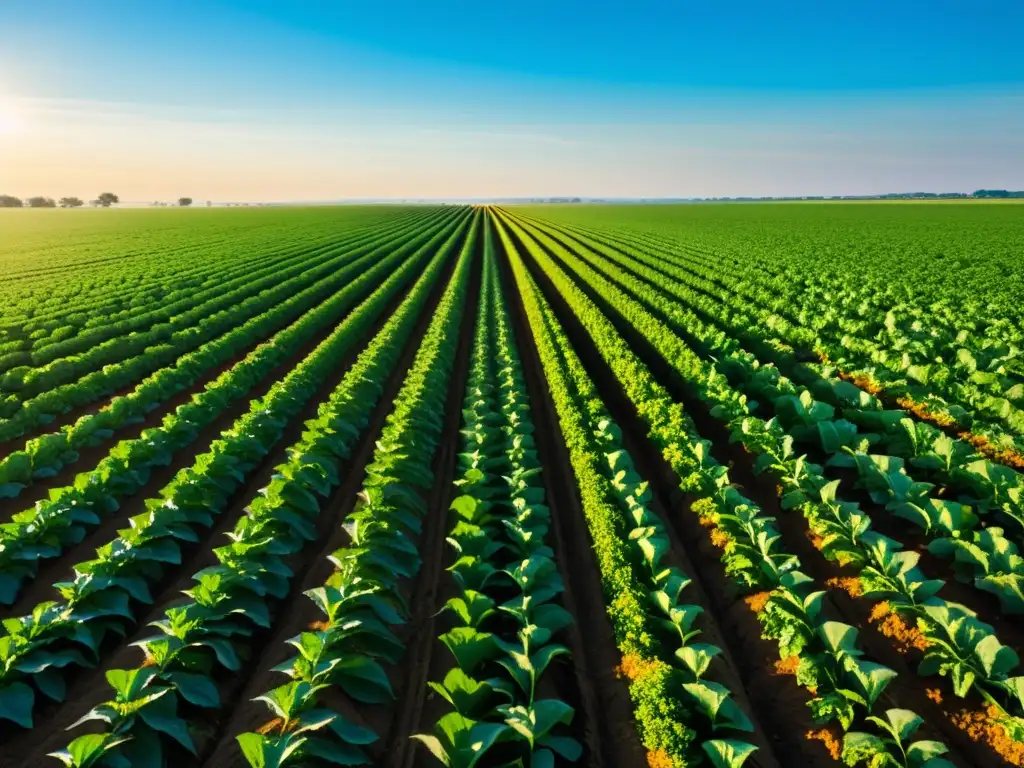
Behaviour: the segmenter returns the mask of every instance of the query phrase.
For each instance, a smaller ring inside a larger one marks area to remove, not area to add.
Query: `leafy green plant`
[[[421,493],[435,482],[430,466],[442,431],[445,395],[469,278],[479,218],[475,218],[453,274],[385,424],[359,496],[360,502],[344,522],[351,543],[329,556],[336,570],[322,586],[306,593],[328,619],[318,631],[308,631],[289,642],[299,653],[274,669],[291,677],[293,682],[258,697],[285,722],[310,717],[309,713],[322,711],[321,692],[335,685],[356,701],[373,704],[389,702],[394,696],[382,664],[396,662],[404,649],[389,627],[405,622],[406,608],[400,589],[400,579],[415,577],[421,563],[414,539],[428,510]],[[320,746],[319,736],[301,742],[286,738],[290,732],[278,732],[272,740],[257,732],[237,736],[249,764],[289,765],[309,754],[329,760],[331,751]],[[416,312],[425,300],[430,283],[423,281],[381,333],[390,366],[396,364],[401,346],[395,341],[408,333]],[[453,645],[473,649],[483,640],[472,625],[453,629]],[[367,382],[379,397],[382,387],[367,371],[357,371],[354,380]],[[465,601],[450,608],[474,619],[474,604]],[[465,735],[453,724],[451,735],[462,746]],[[437,256],[431,263],[436,276],[445,260]],[[323,722],[309,729],[319,731],[335,726]],[[459,752],[453,741],[438,749]],[[355,397],[348,404],[363,407]],[[354,748],[369,741],[348,744]]]
[[[477,722],[454,712],[443,716],[438,722],[437,726],[442,736],[417,734],[412,737],[421,741],[440,762],[448,768],[474,768],[484,758],[488,752],[508,730],[508,726],[499,723]]]
[[[867,720],[877,726],[882,736],[857,731],[846,733],[843,742],[842,759],[846,765],[853,766],[864,763],[874,768],[949,768],[954,764],[940,757],[949,750],[939,742],[926,740],[910,741],[913,734],[923,722],[922,718],[907,710],[899,709],[890,709],[885,712],[885,719],[871,715]]]

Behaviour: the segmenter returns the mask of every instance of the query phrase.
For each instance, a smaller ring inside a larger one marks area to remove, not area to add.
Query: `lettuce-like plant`
[[[498,711],[505,717],[505,722],[511,730],[507,736],[514,734],[527,742],[531,756],[531,766],[553,765],[555,755],[572,762],[577,761],[582,754],[582,745],[572,737],[558,735],[552,732],[558,725],[570,725],[574,714],[573,708],[564,702],[556,699],[535,700],[530,706],[506,705],[498,707]]]
[[[441,733],[440,737],[431,735],[415,734],[413,738],[423,743],[439,761],[448,768],[474,768],[509,730],[509,726],[498,723],[479,722],[465,717],[454,711],[440,718],[437,725]]]
[[[885,719],[870,715],[867,720],[877,726],[884,736],[856,731],[847,732],[843,740],[842,759],[846,765],[853,766],[864,763],[873,768],[952,768],[953,764],[940,756],[949,751],[943,743],[928,740],[910,741],[913,734],[923,722],[922,718],[911,711],[903,709],[890,709],[885,712]]]

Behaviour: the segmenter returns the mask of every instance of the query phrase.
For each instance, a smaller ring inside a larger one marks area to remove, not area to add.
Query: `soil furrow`
[[[445,405],[445,424],[433,466],[434,483],[428,501],[428,510],[419,547],[423,562],[411,601],[412,615],[400,635],[408,643],[405,657],[396,675],[397,711],[380,743],[384,750],[380,764],[389,768],[402,768],[413,765],[417,747],[411,736],[416,733],[427,694],[427,687],[436,637],[436,615],[443,605],[442,597],[445,592],[446,538],[448,531],[448,512],[457,465],[462,414],[481,281],[483,238],[478,236],[467,298],[459,334],[459,340]]]
[[[798,764],[812,765],[822,758],[820,745],[800,741],[793,722],[811,722],[800,708],[781,709],[778,702],[761,695],[748,697],[747,692],[768,681],[774,674],[775,646],[760,639],[760,627],[739,596],[728,584],[717,555],[690,506],[695,499],[680,493],[674,472],[646,436],[647,429],[632,402],[623,391],[589,335],[540,269],[529,258],[525,263],[554,310],[571,343],[590,374],[607,410],[623,432],[623,445],[630,454],[640,475],[647,480],[654,496],[650,507],[665,523],[671,541],[673,562],[694,581],[684,592],[684,601],[707,608],[699,623],[702,633],[700,641],[715,644],[724,651],[712,664],[713,677],[731,690],[742,709],[752,717],[756,730],[749,740],[760,748],[751,759],[752,765],[767,766]],[[795,703],[807,700],[799,689],[772,678],[775,689],[788,688],[779,699]]]
[[[998,599],[993,595],[956,581],[950,563],[931,555],[927,549],[929,537],[908,521],[897,517],[872,500],[867,493],[855,487],[859,479],[857,471],[828,469],[826,473],[830,478],[843,480],[840,490],[842,497],[859,503],[864,512],[870,515],[874,529],[903,544],[905,549],[917,551],[921,558],[919,566],[927,578],[941,578],[947,582],[942,594],[946,599],[963,604],[977,612],[980,619],[992,625],[1001,641],[1015,648],[1024,648],[1024,630],[1014,622],[1003,620]],[[644,305],[648,311],[670,327],[706,362],[713,358],[702,347],[701,342],[679,326],[678,322],[659,309]],[[676,301],[686,306],[714,327],[745,341],[750,341],[749,336],[714,320],[699,309],[668,294],[639,274],[630,273],[670,301]],[[830,457],[820,447],[801,443],[800,450],[806,452],[809,460],[824,466]],[[760,358],[765,351],[765,345],[756,343],[748,345]],[[741,386],[737,388],[749,395],[754,395]],[[774,355],[764,358],[777,363]],[[628,288],[621,288],[627,295],[632,293]]]
[[[196,439],[173,457],[172,461],[168,466],[154,468],[146,483],[138,492],[123,500],[119,509],[102,521],[99,527],[86,535],[83,541],[69,549],[59,558],[44,562],[36,578],[26,586],[16,603],[8,608],[0,609],[0,618],[23,615],[39,602],[51,598],[52,584],[73,577],[73,565],[92,557],[97,547],[116,537],[117,531],[125,526],[131,517],[144,511],[146,499],[157,497],[180,469],[191,466],[196,457],[209,451],[211,444],[241,416],[249,410],[251,403],[265,396],[271,387],[306,357],[335,330],[336,325],[324,329],[284,361],[274,368],[243,398],[235,401],[209,425],[200,431]],[[403,293],[393,298],[374,327],[379,328],[404,297]],[[340,378],[340,373],[329,380],[336,383]],[[346,368],[354,358],[353,354],[347,359]]]
[[[201,393],[207,386],[247,356],[250,352],[270,337],[265,337],[255,341],[227,361],[206,372],[193,384],[160,404],[143,417],[142,421],[124,427],[98,445],[82,448],[77,459],[65,465],[51,478],[36,480],[13,500],[5,501],[5,505],[15,505],[11,512],[27,508],[39,500],[47,499],[50,490],[72,484],[77,474],[88,471],[96,466],[119,441],[138,439],[144,430],[160,426],[165,416],[173,414],[179,406],[189,403],[194,395]],[[135,384],[124,388],[121,392],[79,414],[66,422],[48,425],[43,435],[56,431],[66,424],[72,424],[80,418],[97,412],[106,406],[116,397],[131,393],[136,388]],[[318,334],[316,338],[321,340],[328,335],[329,329]],[[282,329],[278,328],[271,332],[271,335]]]
[[[19,437],[0,443],[0,459],[23,447],[26,441],[58,430],[62,427],[73,424],[82,417],[96,413],[109,405],[114,399],[131,393],[139,384],[138,379],[93,402],[74,407],[66,413],[57,416],[49,423],[29,430]],[[310,251],[288,257],[295,260],[304,255],[311,258],[324,260],[319,263],[319,267],[331,260],[343,259],[347,251],[358,251],[366,248],[368,236],[364,235],[353,240],[344,240],[339,243],[323,244]],[[246,354],[260,342],[255,342],[233,360],[219,367],[219,371],[225,370]],[[323,256],[332,249],[339,249],[332,258]],[[200,390],[203,385],[196,384],[189,388],[190,392]],[[180,402],[187,402],[188,396],[180,399],[182,392],[174,398]],[[229,329],[208,341],[214,341],[232,330]],[[318,280],[317,284],[330,279],[330,274]],[[209,381],[216,377],[208,377],[204,374],[203,381]],[[396,232],[388,230],[393,241]],[[311,283],[300,290],[305,290],[315,284]],[[194,350],[194,348],[181,353],[185,355]],[[293,277],[301,279],[301,274]],[[279,328],[268,335],[278,332]],[[365,254],[356,260],[365,258]],[[163,405],[164,411],[168,407]]]
[[[806,522],[799,513],[781,511],[774,481],[769,476],[756,476],[753,471],[753,459],[742,447],[730,443],[728,429],[710,414],[710,410],[685,383],[651,344],[581,280],[576,283],[601,309],[638,356],[676,400],[687,404],[689,413],[701,435],[712,441],[712,453],[718,461],[730,467],[733,482],[767,514],[776,518],[787,550],[800,558],[804,571],[823,587],[831,579],[850,576],[828,561],[813,547]],[[943,739],[952,751],[947,758],[959,765],[997,766],[1002,764],[1001,759],[987,748],[974,742],[950,722],[954,707],[937,703],[928,694],[932,689],[943,687],[946,681],[939,678],[921,679],[904,656],[897,652],[891,640],[883,635],[868,620],[872,607],[863,600],[853,600],[840,590],[830,589],[826,596],[826,613],[858,629],[862,647],[869,657],[895,670],[899,676],[883,694],[883,703],[887,706],[910,708],[925,718],[925,723],[915,737]],[[977,709],[980,703],[969,698],[964,703],[972,709]],[[557,293],[549,284],[547,290]]]
[[[323,616],[314,605],[301,597],[303,592],[321,585],[334,570],[327,555],[349,544],[349,536],[340,524],[353,509],[364,480],[365,467],[372,459],[378,437],[415,357],[432,315],[454,268],[454,257],[442,276],[423,314],[422,322],[407,343],[396,369],[386,386],[357,450],[341,470],[344,480],[324,508],[319,520],[326,520],[321,530],[319,521],[315,555],[304,557],[305,567],[297,567],[292,591],[283,609],[273,620],[273,630],[264,633],[270,637],[256,645],[264,648],[251,666],[252,677],[238,676],[239,683],[222,699],[235,704],[224,707],[215,734],[208,739],[208,747],[201,755],[205,766],[246,766],[234,738],[240,733],[255,730],[269,718],[266,706],[251,699],[285,680],[271,669],[287,659],[293,651],[284,642],[303,631]],[[336,691],[326,691],[325,705],[342,712],[350,719],[379,733],[391,722],[394,707],[371,707],[355,703]],[[427,578],[421,576],[416,583],[428,584]],[[441,493],[444,486],[437,484],[434,493]],[[395,689],[396,675],[389,675]]]
[[[535,428],[535,440],[542,466],[547,504],[551,511],[555,558],[565,585],[564,604],[573,616],[570,648],[586,720],[585,743],[593,766],[638,766],[646,764],[645,750],[637,734],[627,681],[617,673],[621,658],[607,613],[600,573],[575,484],[575,476],[536,345],[505,253],[498,242],[500,254],[498,261],[509,304],[514,333],[520,354]]]
[[[253,472],[252,478],[234,496],[230,507],[216,521],[215,526],[199,543],[183,548],[183,564],[170,571],[153,592],[158,596],[132,634],[112,648],[105,648],[100,666],[94,670],[84,670],[68,681],[68,695],[64,703],[44,708],[37,717],[37,723],[49,723],[48,730],[58,732],[55,742],[46,741],[46,748],[50,751],[62,747],[67,738],[61,731],[109,692],[102,676],[106,669],[134,665],[139,661],[130,643],[153,633],[146,626],[146,622],[159,618],[167,607],[181,599],[180,590],[191,585],[191,576],[196,570],[213,561],[212,548],[234,524],[255,492],[269,481],[275,467],[285,459],[287,448],[301,436],[305,421],[315,415],[318,405],[334,388],[362,350],[361,346],[339,361],[335,371],[321,387],[298,417],[292,420],[278,444]],[[45,753],[30,743],[33,731],[25,731],[3,748],[6,753],[25,756],[24,762],[16,762],[11,765],[36,765],[31,761]],[[407,289],[393,298],[366,337],[366,342],[383,325],[407,293]],[[283,373],[304,357],[310,350],[301,350],[279,369]],[[440,298],[440,291],[436,286],[425,311],[429,313]],[[264,385],[268,390],[279,378],[277,369]],[[212,435],[210,442],[234,420],[230,419]],[[140,494],[132,499],[140,504],[147,496]],[[418,338],[423,330],[417,329],[413,336]],[[121,518],[126,510],[121,509],[117,516]]]

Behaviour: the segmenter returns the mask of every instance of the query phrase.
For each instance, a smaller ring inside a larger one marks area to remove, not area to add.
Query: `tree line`
[[[82,199],[73,196],[65,197],[55,200],[50,197],[38,196],[30,197],[24,200],[18,197],[4,194],[0,196],[0,208],[18,208],[22,207],[39,208],[74,208],[81,207],[86,204]],[[88,203],[94,207],[107,207],[120,202],[118,194],[104,192]]]
[[[84,206],[85,202],[77,197],[63,197],[56,200],[50,197],[36,196],[24,199],[14,196],[3,194],[0,198],[0,208],[20,208],[24,207],[35,208],[76,208]],[[109,207],[120,202],[118,194],[104,192],[88,202],[92,207]],[[180,207],[187,207],[192,205],[193,199],[189,197],[182,197],[177,200]]]

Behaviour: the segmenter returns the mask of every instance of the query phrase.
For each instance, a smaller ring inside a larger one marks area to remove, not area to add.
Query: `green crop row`
[[[381,703],[394,698],[383,664],[395,664],[405,650],[391,628],[405,622],[407,608],[401,584],[417,575],[422,561],[416,544],[428,507],[422,494],[434,484],[433,460],[444,429],[445,407],[474,260],[480,220],[477,215],[449,283],[383,428],[355,508],[343,522],[351,541],[329,557],[336,569],[324,584],[305,593],[323,614],[322,622],[288,641],[297,652],[273,670],[291,679],[257,697],[270,711],[274,720],[261,730],[236,736],[246,760],[255,768],[275,768],[317,758],[343,764],[358,764],[366,761],[362,747],[377,740],[378,735],[351,722],[326,699],[326,690],[337,689],[356,702]]]
[[[0,421],[0,438],[9,439],[19,436],[29,429],[47,423],[54,416],[113,392],[164,366],[204,342],[221,334],[337,270],[363,258],[375,248],[376,240],[352,252],[333,256],[310,271],[299,265],[291,282],[272,270],[251,286],[243,286],[177,317],[171,322],[147,332],[121,337],[112,343],[119,348],[110,359],[100,346],[69,360],[59,360],[26,372],[34,382],[28,390],[7,396],[13,411]],[[22,389],[21,385],[6,383],[7,378],[17,375],[19,368],[6,373],[4,386]],[[259,284],[265,289],[258,292],[250,290]],[[35,395],[22,400],[26,394]]]
[[[95,446],[112,436],[117,429],[139,421],[162,402],[199,381],[205,373],[234,358],[237,354],[263,339],[271,332],[293,322],[314,307],[343,294],[352,275],[381,259],[392,263],[386,256],[411,253],[444,224],[437,222],[435,226],[404,236],[399,234],[384,240],[364,258],[275,304],[265,311],[177,359],[174,365],[160,369],[142,381],[131,393],[113,398],[106,407],[54,432],[28,440],[24,449],[10,453],[0,463],[0,498],[14,498],[35,480],[54,476],[65,465],[76,461],[81,448]],[[311,336],[284,332],[267,341],[271,348],[283,352],[300,345]],[[316,314],[324,323],[338,314]],[[214,380],[206,386],[207,392],[218,385]],[[302,327],[316,328],[321,323]]]
[[[573,621],[558,599],[565,588],[546,538],[552,520],[544,493],[524,379],[499,281],[490,218],[485,223],[485,249],[475,337],[464,405],[456,496],[450,506],[454,522],[447,537],[454,554],[449,570],[455,582],[455,594],[443,607],[452,627],[438,638],[450,652],[454,663],[442,680],[428,685],[454,710],[440,717],[432,733],[415,735],[448,768],[470,768],[477,764],[512,766],[554,766],[556,756],[573,763],[582,755],[582,745],[567,732],[575,710],[560,698],[540,696],[542,681],[551,663],[570,654],[554,637]]]
[[[75,335],[62,339],[73,326],[53,326],[35,329],[27,339],[34,341],[22,364],[27,368],[35,369],[60,359],[72,364],[77,361],[71,356],[86,352],[99,364],[104,364],[100,351],[114,350],[118,346],[112,340],[137,331],[146,331],[132,339],[139,348],[152,344],[154,330],[161,331],[160,340],[177,325],[190,319],[195,309],[210,315],[225,304],[222,298],[231,296],[239,288],[248,289],[244,295],[253,295],[270,286],[318,266],[340,250],[352,250],[374,242],[382,233],[378,226],[364,231],[347,232],[335,243],[314,249],[298,246],[287,249],[281,258],[262,260],[258,263],[220,270],[216,283],[198,289],[176,289],[159,296],[159,300],[146,312],[137,305],[120,312],[96,315]],[[28,370],[24,375],[3,377],[4,386],[19,385],[19,395],[30,396],[36,387],[31,384],[36,371]],[[0,370],[18,367],[0,359]],[[66,307],[69,312],[81,311],[77,306]],[[276,276],[276,281],[263,280],[269,276]],[[56,382],[49,380],[46,385],[51,386]],[[22,328],[27,332],[31,327],[27,325]]]
[[[32,685],[50,699],[61,700],[65,694],[61,669],[68,666],[90,667],[104,638],[111,632],[123,634],[125,621],[134,621],[132,606],[153,603],[149,585],[160,581],[168,567],[181,562],[181,546],[198,541],[200,529],[209,528],[218,514],[225,512],[233,495],[244,487],[246,478],[279,441],[289,421],[297,416],[337,365],[338,356],[355,347],[396,293],[417,273],[418,259],[409,259],[339,325],[333,333],[215,442],[208,453],[198,456],[192,467],[181,470],[159,496],[146,502],[147,511],[133,519],[118,538],[99,548],[95,559],[75,565],[73,581],[54,585],[63,601],[41,603],[28,616],[4,621],[5,636],[0,639],[0,714],[28,728],[36,697]],[[356,416],[381,395],[381,383],[396,366],[402,340],[410,334],[461,233],[458,229],[447,236],[406,298],[343,378],[332,399],[321,405],[318,417],[307,423],[311,430],[355,440],[344,419],[332,418],[334,405],[345,410],[354,426],[360,423]],[[190,631],[190,614],[172,609],[158,627],[171,633]],[[273,581],[273,573],[266,571],[261,579]],[[223,644],[215,642],[209,648],[223,650]],[[245,580],[257,592],[264,588]]]
[[[733,337],[704,322],[699,315],[663,295],[685,296],[679,283],[657,284],[656,277],[641,266],[604,252],[611,261],[601,258],[581,243],[574,251],[591,266],[628,291],[633,298],[665,320],[672,330],[714,362],[730,381],[758,403],[767,404],[774,412],[775,419],[796,442],[810,445],[827,459],[826,467],[849,467],[858,471],[859,485],[889,512],[913,523],[932,539],[931,552],[943,557],[955,557],[957,566],[978,588],[996,594],[1007,612],[1024,613],[1024,562],[1017,547],[1024,539],[1024,477],[1006,467],[987,461],[967,444],[942,435],[932,426],[908,419],[902,411],[884,411],[881,402],[839,378],[813,377],[810,388],[788,380],[774,366],[764,366]],[[943,487],[917,481],[905,468],[908,459],[919,472],[927,471]],[[963,503],[945,498],[945,490],[956,484],[963,490]],[[870,452],[884,435],[891,455]],[[1010,524],[1009,538],[993,523]],[[834,404],[842,404],[844,418],[837,419]],[[648,279],[644,282],[632,276],[632,271]],[[862,432],[858,425],[880,431]],[[629,271],[615,267],[614,262],[629,267]],[[992,518],[981,528],[982,516]]]
[[[1009,451],[1019,459],[1024,422],[1024,359],[1021,355],[1024,333],[1011,312],[993,312],[991,306],[978,306],[975,311],[965,311],[963,298],[954,302],[925,292],[919,301],[908,301],[909,296],[882,289],[870,278],[851,283],[831,275],[832,270],[772,272],[746,254],[743,259],[726,259],[698,250],[688,253],[677,245],[666,258],[715,281],[730,291],[729,304],[755,308],[765,326],[773,329],[797,350],[813,350],[854,378],[862,379],[894,401],[910,400],[937,421],[969,430],[992,445],[993,452]],[[664,241],[642,234],[638,240],[665,248]]]
[[[171,463],[174,453],[196,440],[201,429],[214,421],[227,408],[293,352],[292,344],[305,342],[318,331],[339,320],[357,301],[366,296],[389,271],[396,270],[393,275],[410,276],[429,251],[459,228],[454,223],[436,233],[409,256],[419,241],[413,240],[356,277],[363,265],[353,265],[343,276],[347,282],[344,288],[269,342],[258,347],[247,358],[221,376],[189,404],[168,415],[161,426],[146,430],[135,440],[121,441],[95,469],[80,474],[72,485],[50,491],[50,499],[17,514],[0,528],[0,602],[13,603],[22,584],[34,577],[42,560],[58,557],[65,548],[82,540],[86,532],[119,508],[120,500],[145,486],[153,469]],[[310,357],[330,359],[331,347],[321,344]],[[340,339],[335,345],[350,345],[352,339]]]
[[[604,584],[608,610],[623,660],[622,673],[629,679],[640,738],[654,759],[679,767],[693,764],[702,752],[716,766],[740,766],[754,753],[754,745],[720,735],[753,730],[751,723],[726,687],[714,681],[709,669],[721,649],[699,641],[701,608],[682,599],[690,578],[666,559],[670,546],[663,523],[649,507],[650,492],[635,471],[630,457],[621,444],[620,431],[602,407],[589,377],[529,274],[502,222],[498,226],[526,310],[570,454]]]
[[[683,489],[705,497],[698,509],[730,540],[723,557],[727,574],[741,591],[767,593],[767,599],[757,602],[757,612],[767,636],[778,641],[781,660],[797,660],[797,681],[814,693],[809,703],[813,717],[820,723],[835,722],[847,732],[855,722],[870,722],[880,727],[871,712],[896,673],[864,658],[854,627],[827,619],[822,609],[825,592],[814,588],[814,581],[799,570],[800,560],[786,552],[773,520],[731,485],[728,470],[711,457],[708,443],[700,439],[691,421],[635,355],[592,301],[539,246],[543,242],[569,261],[574,257],[541,238],[534,240],[512,220],[509,226],[522,237],[532,257],[573,309],[650,430],[651,437],[680,477]],[[675,338],[668,329],[636,307],[629,307],[632,321],[656,347]],[[680,344],[673,344],[671,356],[665,355],[684,378],[699,361]],[[616,306],[627,306],[627,300],[608,288],[600,292]],[[851,756],[863,737],[856,731],[847,734]]]

